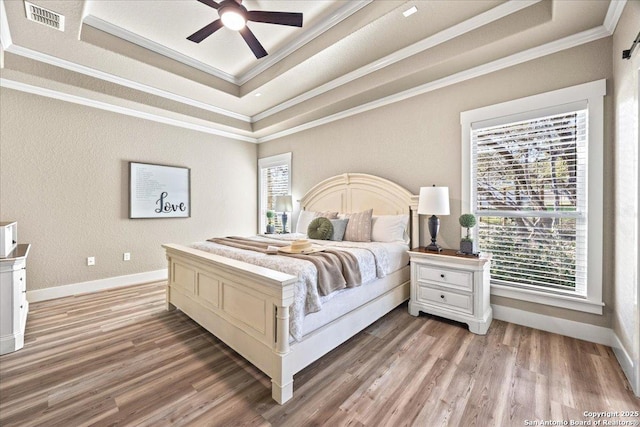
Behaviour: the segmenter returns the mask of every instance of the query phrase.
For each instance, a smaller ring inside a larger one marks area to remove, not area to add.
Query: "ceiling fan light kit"
[[[251,30],[246,25],[247,21],[259,22],[273,24],[302,27],[303,17],[302,13],[262,11],[249,11],[241,4],[241,0],[224,0],[219,3],[213,0],[197,0],[197,1],[217,10],[220,18],[216,20],[192,34],[187,39],[196,43],[199,43],[224,26],[234,31],[238,31],[254,54],[258,59],[268,54]]]
[[[234,31],[238,31],[245,27],[246,23],[246,14],[247,10],[242,5],[234,6],[228,6],[224,4],[226,2],[222,2],[218,9],[218,13],[222,22],[224,26]]]

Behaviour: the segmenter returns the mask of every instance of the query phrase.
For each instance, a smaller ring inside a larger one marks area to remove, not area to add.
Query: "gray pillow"
[[[307,234],[309,238],[319,240],[329,240],[333,233],[333,226],[330,220],[326,218],[322,217],[317,217],[310,222],[308,227]]]
[[[329,219],[333,227],[333,233],[329,240],[336,241],[342,241],[344,236],[345,231],[349,220],[347,219]]]

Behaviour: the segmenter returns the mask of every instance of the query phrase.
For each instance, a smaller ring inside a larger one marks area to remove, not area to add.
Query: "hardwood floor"
[[[610,348],[495,320],[486,336],[472,335],[461,325],[424,315],[414,318],[408,314],[406,303],[294,377],[294,398],[281,407],[271,400],[270,382],[267,377],[179,311],[164,311],[164,285],[156,283],[31,304],[24,349],[0,357],[0,426],[42,426],[133,425],[138,426],[217,425],[304,426],[312,425],[391,426],[407,425],[422,426],[520,426],[547,421],[595,421],[583,412],[640,410],[640,399],[634,397]],[[640,422],[640,417],[608,417],[604,420]]]

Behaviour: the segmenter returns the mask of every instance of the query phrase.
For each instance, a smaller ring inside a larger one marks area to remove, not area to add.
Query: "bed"
[[[319,312],[308,315],[304,320],[306,328],[295,337],[291,336],[290,317],[298,276],[212,253],[187,245],[165,244],[169,273],[166,300],[168,310],[179,309],[225,343],[271,378],[273,399],[281,404],[293,397],[293,376],[298,372],[359,332],[409,298],[410,271],[408,264],[355,290],[374,297],[360,299],[335,296]],[[418,233],[417,196],[391,181],[368,174],[348,173],[327,179],[316,185],[300,199],[301,210],[315,212],[331,211],[356,212],[373,209],[373,214],[382,216],[407,214],[409,218],[406,232],[409,239],[407,249],[417,245]]]

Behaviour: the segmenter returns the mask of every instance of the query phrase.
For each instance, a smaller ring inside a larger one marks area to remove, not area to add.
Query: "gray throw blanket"
[[[318,291],[321,296],[325,296],[335,291],[349,287],[355,287],[361,285],[361,275],[357,260],[355,256],[349,252],[332,249],[327,248],[321,252],[316,252],[308,254],[292,254],[281,252],[277,255],[302,259],[313,263],[317,270],[318,274]],[[266,253],[269,246],[285,247],[290,245],[286,243],[273,243],[256,241],[248,238],[235,237],[213,238],[207,240],[211,242],[242,249]]]

